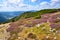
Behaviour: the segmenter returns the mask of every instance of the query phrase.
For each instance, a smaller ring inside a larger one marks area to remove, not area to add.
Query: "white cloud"
[[[50,8],[60,8],[60,0],[51,0],[50,3],[45,1],[41,2],[40,5],[41,8],[43,9],[47,8],[45,9]]]
[[[9,5],[9,6],[14,7],[18,7],[19,5],[23,5],[23,0],[9,0],[7,1]]]
[[[0,8],[1,6],[2,8],[1,7],[0,10],[4,8],[9,8],[7,9],[11,8],[9,9],[17,7],[16,8],[26,5],[24,3],[23,5],[23,0],[8,0],[1,3],[3,4],[0,4]]]
[[[38,7],[40,9],[46,9],[51,8],[50,3],[49,3],[45,1],[43,1],[43,3],[42,1]]]
[[[60,0],[50,0],[53,2],[59,2]]]
[[[32,5],[26,4],[23,3],[23,0],[8,0],[4,2],[0,5],[1,6],[2,6],[0,9],[0,11],[17,11],[15,10],[20,11],[18,10],[22,11],[35,10],[38,8]]]
[[[38,0],[31,0],[31,2],[36,2]]]
[[[12,3],[16,3],[24,1],[22,0],[8,0],[8,2]]]
[[[18,4],[19,7],[28,6],[26,4],[22,3]]]
[[[46,2],[41,2],[40,5],[48,5],[50,3]]]
[[[25,0],[6,0],[8,1],[3,1],[0,5],[0,11],[20,11],[18,10],[22,11],[33,10],[37,10],[50,8],[56,8],[60,7],[60,0],[52,0],[49,2],[45,2],[47,1],[40,2],[40,6],[39,4],[35,5],[25,4],[23,1]],[[38,0],[31,0],[31,2],[36,2]]]
[[[60,3],[60,0],[51,0],[51,4],[52,6],[57,5]]]

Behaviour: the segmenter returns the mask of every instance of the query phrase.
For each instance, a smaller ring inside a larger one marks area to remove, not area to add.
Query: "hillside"
[[[0,25],[0,40],[60,40],[60,8],[59,11],[56,10],[55,11],[52,11],[52,9],[50,9],[48,10],[47,8],[45,11],[44,10],[38,11],[37,12],[26,12],[22,14],[21,16],[18,16],[18,17],[11,19],[11,21],[9,20],[8,23],[7,22],[5,24],[2,24]],[[27,16],[24,16],[27,15]],[[32,13],[30,14],[30,13]],[[47,10],[47,11],[46,11]],[[44,11],[44,12],[43,12]],[[35,13],[35,14],[34,14]]]
[[[14,22],[20,19],[23,19],[33,17],[36,19],[39,19],[43,13],[44,14],[50,13],[48,14],[53,13],[59,11],[60,11],[60,9],[45,9],[43,10],[32,12],[31,11],[29,12],[30,11],[22,13],[20,16],[17,16],[3,23],[5,23],[8,22],[6,23],[10,22]]]

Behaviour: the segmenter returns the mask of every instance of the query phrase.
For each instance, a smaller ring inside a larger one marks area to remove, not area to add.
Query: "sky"
[[[0,0],[0,11],[25,11],[36,10],[47,9],[56,8],[60,8],[60,0]]]

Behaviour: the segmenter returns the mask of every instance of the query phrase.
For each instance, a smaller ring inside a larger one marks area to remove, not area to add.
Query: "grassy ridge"
[[[2,23],[14,22],[20,19],[30,18],[31,17],[36,17],[34,18],[39,19],[41,16],[40,15],[48,13],[53,13],[59,11],[60,11],[60,9],[46,9],[42,10],[34,12],[25,12],[21,15],[13,18],[5,22]]]

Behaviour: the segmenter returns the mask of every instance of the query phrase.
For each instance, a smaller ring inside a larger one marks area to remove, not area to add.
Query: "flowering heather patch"
[[[53,28],[58,28],[59,27],[60,29],[60,14],[55,14],[57,15],[52,15],[54,16],[50,17],[49,22],[52,24],[50,26]]]
[[[51,16],[49,20],[49,22],[53,22],[52,23],[56,21],[60,20],[60,14],[56,14],[56,15]]]
[[[22,19],[15,22],[13,22],[11,23],[9,29],[8,27],[7,31],[10,32],[11,36],[7,39],[10,40],[60,40],[60,14],[54,13],[50,13],[52,14],[47,14],[41,15],[41,18],[37,19],[32,18],[34,19],[30,18],[24,19],[25,20]]]
[[[23,19],[13,23],[12,22],[10,28],[8,28],[8,30],[15,30],[16,28],[19,28],[18,26],[24,25],[25,27],[32,27],[35,26],[37,24],[47,23],[47,22],[50,22],[50,25],[53,29],[54,27],[60,27],[60,19],[59,19],[60,18],[60,14],[55,14],[54,12],[53,14],[51,13],[51,14],[43,14],[43,15],[42,14],[40,19],[32,19],[32,18]],[[54,15],[53,14],[54,14]],[[58,23],[59,22],[59,23]],[[57,23],[57,24],[56,24]]]
[[[53,28],[60,28],[60,23],[58,24],[52,23],[50,26]]]

